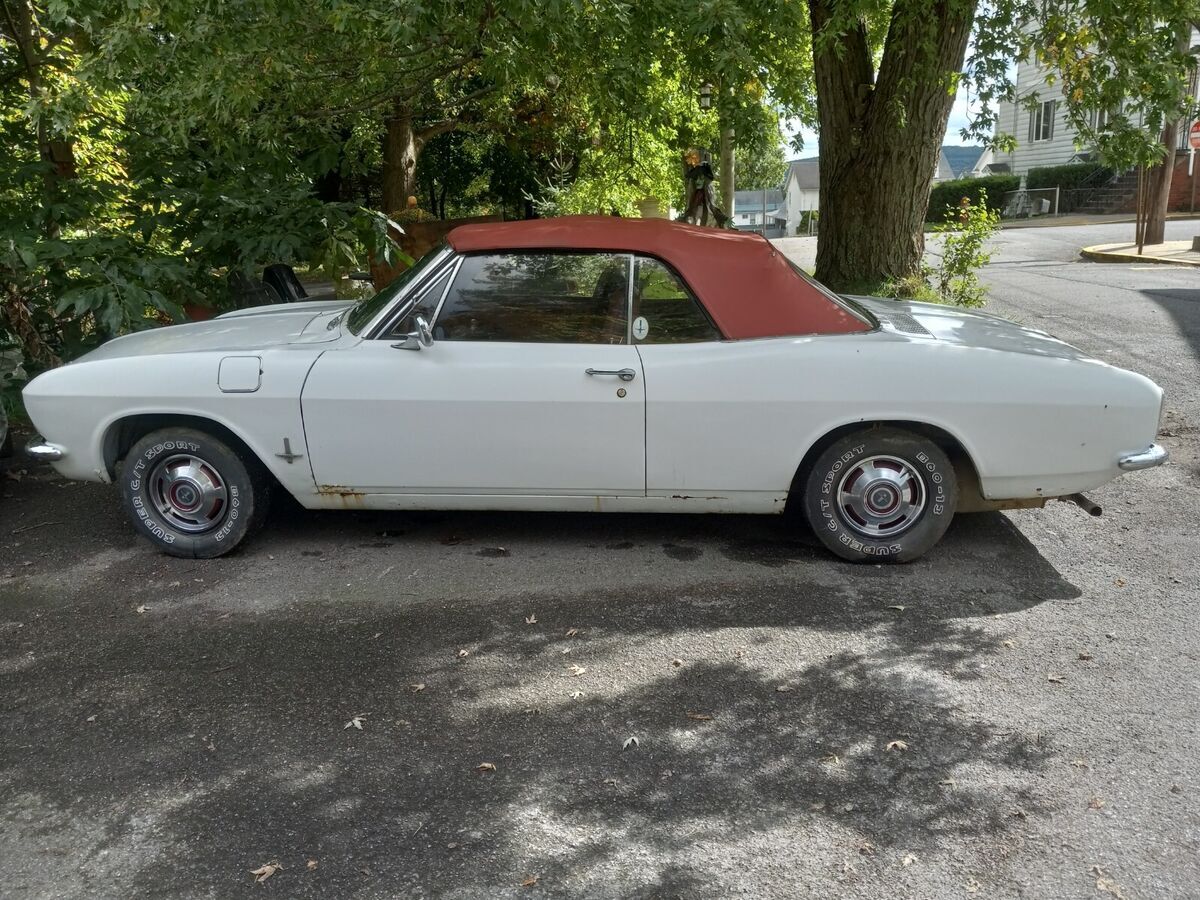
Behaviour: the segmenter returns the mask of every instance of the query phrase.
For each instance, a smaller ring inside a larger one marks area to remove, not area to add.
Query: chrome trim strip
[[[1135,471],[1155,467],[1161,465],[1167,461],[1169,457],[1168,450],[1155,442],[1146,450],[1141,452],[1122,456],[1118,461],[1119,468],[1125,471]]]
[[[62,460],[67,454],[66,450],[58,445],[47,442],[39,436],[35,436],[25,447],[25,455],[33,460],[43,462],[52,462]]]

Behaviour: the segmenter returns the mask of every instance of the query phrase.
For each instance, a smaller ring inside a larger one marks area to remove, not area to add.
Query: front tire
[[[821,453],[806,479],[804,505],[808,520],[821,543],[845,560],[902,563],[919,558],[941,539],[954,515],[958,496],[955,472],[945,453],[934,442],[897,428],[877,427],[864,429],[838,439]]]
[[[166,554],[186,558],[215,558],[231,551],[264,520],[269,500],[269,481],[257,460],[245,458],[223,441],[201,430],[179,427],[151,432],[132,445],[121,472],[123,504],[136,529]]]

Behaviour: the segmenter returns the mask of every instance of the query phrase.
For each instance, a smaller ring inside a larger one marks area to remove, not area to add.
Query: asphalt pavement
[[[1174,461],[1097,490],[1101,519],[1059,502],[1042,511],[962,516],[928,557],[906,567],[853,566],[833,559],[789,519],[664,516],[309,513],[282,502],[261,535],[229,559],[190,562],[157,555],[123,520],[113,488],[65,482],[36,467],[2,485],[0,525],[0,896],[23,897],[863,897],[1179,898],[1200,896],[1200,703],[1196,613],[1200,596],[1200,275],[1188,269],[1079,262],[1078,246],[1123,238],[1122,226],[1005,230],[987,271],[992,310],[1045,328],[1109,361],[1153,376],[1168,392],[1162,437]],[[1182,237],[1195,223],[1169,223]]]

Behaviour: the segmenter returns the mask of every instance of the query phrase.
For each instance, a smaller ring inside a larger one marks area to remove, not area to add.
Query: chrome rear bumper
[[[43,462],[53,462],[63,459],[66,455],[66,450],[61,446],[47,442],[39,436],[35,436],[25,447],[25,455],[33,460]]]
[[[1152,444],[1147,450],[1137,453],[1122,456],[1118,461],[1119,468],[1125,471],[1133,471],[1156,467],[1166,462],[1169,455],[1166,449],[1158,444]]]

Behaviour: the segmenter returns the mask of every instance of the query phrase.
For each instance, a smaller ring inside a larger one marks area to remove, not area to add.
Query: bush
[[[931,189],[927,218],[930,222],[945,222],[954,220],[958,214],[959,203],[963,197],[969,198],[972,204],[984,204],[988,210],[999,213],[1003,206],[1005,193],[1020,189],[1020,177],[1010,175],[995,175],[977,178],[967,178],[939,183]]]
[[[1081,163],[1066,165],[1041,167],[1030,169],[1026,177],[1026,185],[1029,190],[1058,187],[1062,191],[1077,189],[1087,180],[1090,185],[1105,181],[1112,176],[1112,170],[1098,163]]]
[[[923,266],[920,274],[891,281],[884,288],[884,294],[910,299],[969,307],[982,306],[986,300],[986,288],[979,282],[976,271],[990,261],[992,251],[984,250],[984,244],[999,228],[1000,214],[980,203],[956,207],[954,219],[935,227],[935,232],[942,236],[940,264],[935,268]]]

